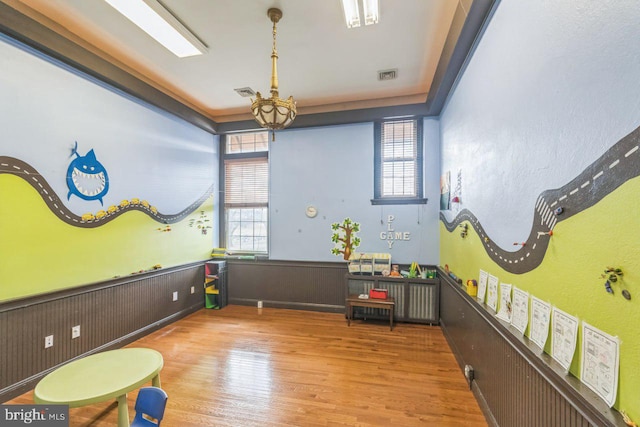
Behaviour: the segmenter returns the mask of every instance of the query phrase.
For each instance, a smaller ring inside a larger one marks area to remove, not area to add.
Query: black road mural
[[[175,223],[185,218],[199,208],[211,195],[213,191],[213,185],[197,200],[181,212],[171,215],[161,214],[156,208],[145,201],[136,199],[124,200],[118,205],[113,205],[106,209],[93,213],[80,216],[73,213],[67,208],[44,178],[36,170],[26,163],[15,158],[0,155],[0,174],[13,174],[23,179],[36,189],[51,211],[64,222],[74,226],[86,228],[95,228],[112,220],[128,211],[137,210],[145,213],[156,221],[165,224]]]
[[[536,199],[533,223],[530,234],[519,250],[514,252],[504,250],[491,241],[478,220],[470,211],[465,209],[459,212],[452,222],[448,222],[443,213],[440,213],[440,219],[451,233],[462,221],[469,221],[482,240],[484,247],[491,259],[508,272],[522,274],[530,271],[539,266],[543,259],[556,224],[594,205],[627,181],[640,175],[640,126],[619,141],[575,178],[559,189],[546,190]]]

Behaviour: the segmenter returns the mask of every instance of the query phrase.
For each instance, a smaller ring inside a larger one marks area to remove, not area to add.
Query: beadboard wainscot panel
[[[440,323],[446,338],[462,370],[468,364],[474,368],[474,379],[470,385],[488,421],[494,426],[547,427],[599,427],[610,426],[621,427],[626,426],[619,413],[611,409],[589,389],[576,378],[565,373],[558,363],[546,354],[541,354],[537,347],[510,325],[496,318],[494,314],[467,294],[461,286],[446,275],[445,271],[440,271],[441,282]]]
[[[256,306],[258,301],[262,301],[264,307],[274,307],[331,312],[344,312],[345,301],[344,277],[347,272],[347,263],[286,261],[274,260],[240,260],[228,259],[228,284],[229,304],[250,305]]]
[[[113,279],[108,281],[0,303],[0,335],[2,342],[0,349],[0,402],[4,402],[34,387],[39,379],[64,363],[97,352],[121,347],[161,327],[202,308],[204,304],[204,268],[202,262],[182,266],[157,270]],[[44,349],[44,338],[48,335],[54,335],[54,346]],[[80,325],[81,333],[78,338],[71,339],[71,327]],[[173,292],[178,292],[178,301],[172,301]],[[192,285],[195,291],[191,295]]]

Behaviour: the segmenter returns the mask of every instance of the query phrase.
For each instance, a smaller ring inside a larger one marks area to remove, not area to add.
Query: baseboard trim
[[[339,313],[344,313],[345,306],[310,303],[289,302],[262,300],[263,307],[278,308],[312,311]],[[229,304],[258,307],[257,306],[259,299],[243,298],[229,298]]]

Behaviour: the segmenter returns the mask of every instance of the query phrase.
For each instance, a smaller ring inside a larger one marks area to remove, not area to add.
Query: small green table
[[[71,408],[84,406],[116,398],[118,405],[118,427],[129,427],[129,420],[126,393],[140,387],[148,381],[152,381],[153,386],[160,387],[160,378],[159,373],[163,366],[163,356],[155,350],[144,348],[125,348],[95,354],[73,361],[55,370],[44,377],[37,385],[34,390],[34,399],[36,404],[66,404]]]

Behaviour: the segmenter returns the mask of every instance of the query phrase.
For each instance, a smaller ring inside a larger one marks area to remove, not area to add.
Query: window
[[[224,217],[225,243],[227,251],[232,252],[264,253],[268,250],[268,132],[256,132],[230,135],[225,136],[224,159],[224,184],[225,188],[224,203]]]
[[[225,153],[227,154],[248,153],[264,153],[268,152],[268,132],[257,132],[255,133],[248,133],[231,135],[227,135],[227,141]]]
[[[389,120],[375,123],[374,137],[375,141],[375,150],[374,154],[375,162],[374,169],[375,173],[374,182],[375,183],[373,204],[390,204],[427,203],[423,196],[422,170],[423,166],[422,145],[422,119],[404,119],[402,120]]]

